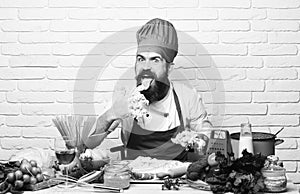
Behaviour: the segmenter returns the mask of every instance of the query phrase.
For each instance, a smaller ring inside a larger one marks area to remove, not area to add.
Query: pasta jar
[[[129,188],[130,184],[130,170],[128,166],[128,163],[124,161],[114,161],[105,167],[104,172],[104,186],[111,187],[121,188],[124,189]]]
[[[279,160],[279,158],[273,155],[267,157],[267,166],[262,169],[262,174],[264,178],[265,190],[267,192],[281,192],[286,191],[287,183],[286,170],[278,164]]]

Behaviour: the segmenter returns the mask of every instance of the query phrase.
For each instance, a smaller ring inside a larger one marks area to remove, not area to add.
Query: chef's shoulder
[[[187,117],[192,120],[202,120],[207,117],[207,113],[204,107],[203,101],[200,94],[196,91],[196,89],[191,86],[181,83],[174,83],[173,85],[175,91],[177,95],[182,109],[184,114],[186,114]]]
[[[190,85],[183,83],[178,82],[174,82],[172,83],[175,91],[179,98],[183,98],[192,100],[192,99],[200,97],[199,96],[199,95],[194,87]]]

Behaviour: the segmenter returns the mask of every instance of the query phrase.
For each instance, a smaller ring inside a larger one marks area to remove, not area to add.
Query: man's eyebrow
[[[163,60],[162,57],[158,56],[153,56],[155,57],[151,57],[150,60],[158,59]]]
[[[138,54],[137,53],[136,58],[140,57],[140,58],[144,59],[146,58],[142,55]]]

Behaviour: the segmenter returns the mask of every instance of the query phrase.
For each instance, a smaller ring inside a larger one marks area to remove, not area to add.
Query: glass
[[[287,187],[287,181],[286,172],[285,168],[281,167],[278,163],[279,163],[279,158],[273,155],[271,155],[267,157],[266,165],[265,166],[262,170],[262,174],[264,177],[265,191],[268,192],[282,192],[286,191]]]
[[[239,157],[243,157],[242,152],[244,149],[247,149],[247,152],[252,153],[254,153],[253,146],[252,134],[251,125],[250,123],[242,123],[241,126],[240,138],[239,143]]]
[[[129,188],[130,184],[130,170],[128,166],[128,162],[124,161],[112,161],[110,164],[105,167],[104,174],[104,186],[110,187],[114,187],[124,189]]]
[[[74,160],[76,153],[75,144],[76,146],[76,139],[71,139],[68,137],[60,137],[55,139],[55,144],[54,148],[55,150],[55,154],[59,164],[63,167],[63,174],[65,178],[65,184],[59,185],[57,186],[59,187],[63,187],[63,188],[76,186],[75,185],[68,182],[68,166]]]

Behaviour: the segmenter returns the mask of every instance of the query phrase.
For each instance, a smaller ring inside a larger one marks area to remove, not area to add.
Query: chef
[[[147,88],[141,92],[148,101],[147,114],[142,115],[140,119],[136,119],[130,115],[128,107],[128,97],[122,97],[115,101],[110,109],[107,110],[104,114],[97,118],[97,122],[96,127],[87,132],[83,132],[83,134],[89,134],[83,137],[83,141],[88,148],[93,148],[101,144],[105,135],[111,132],[121,123],[121,138],[125,148],[126,159],[134,159],[139,156],[148,156],[160,159],[171,159],[183,161],[189,160],[189,155],[185,148],[178,144],[174,144],[171,140],[179,133],[187,129],[198,131],[212,127],[207,118],[207,113],[205,110],[201,99],[195,90],[185,85],[171,82],[169,78],[169,75],[174,65],[174,59],[178,52],[178,40],[177,33],[173,25],[169,21],[157,18],[149,21],[138,30],[136,34],[137,42],[138,46],[136,55],[135,70],[136,80],[137,86],[143,85]]]

